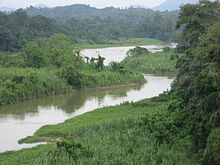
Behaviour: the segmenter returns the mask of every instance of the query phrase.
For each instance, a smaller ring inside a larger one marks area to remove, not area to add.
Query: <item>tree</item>
[[[180,19],[177,26],[185,24],[183,35],[183,39],[180,45],[182,49],[187,52],[187,55],[178,62],[177,65],[179,72],[173,85],[172,90],[184,106],[182,112],[178,114],[185,123],[184,125],[188,133],[192,139],[194,151],[200,154],[204,152],[207,145],[207,139],[212,130],[220,127],[219,119],[220,101],[220,62],[219,58],[220,52],[220,16],[220,5],[217,1],[213,2],[201,0],[199,4],[193,5],[186,5],[181,8]],[[207,165],[207,162],[203,163]],[[214,162],[210,163],[214,165]]]
[[[67,80],[67,83],[77,89],[79,89],[83,87],[84,78],[85,76],[81,73],[79,71],[74,65],[70,65],[68,66],[67,66],[62,69],[61,76],[62,77]]]
[[[206,31],[207,27],[213,24],[218,18],[219,16],[217,11],[216,13],[216,6],[219,6],[218,1],[212,2],[205,0],[201,0],[199,4],[188,4],[181,7],[181,10],[179,18],[176,27],[179,28],[183,25],[185,26],[184,31],[183,29],[182,39],[179,45],[178,46],[179,51],[184,52],[182,51],[188,50],[197,46],[199,38],[200,37],[206,33]]]
[[[104,62],[105,58],[104,58],[99,55],[97,60],[96,67],[97,70],[100,71],[102,70],[104,66]]]
[[[25,62],[25,66],[28,67],[39,68],[46,67],[48,64],[48,58],[43,50],[36,45],[36,44],[32,42],[32,43],[27,44],[24,48],[22,52],[19,56],[21,56],[24,60]]]
[[[113,62],[115,61],[111,62],[110,64],[112,68],[112,70],[119,72],[123,72],[124,70],[125,69],[123,64],[119,62]]]

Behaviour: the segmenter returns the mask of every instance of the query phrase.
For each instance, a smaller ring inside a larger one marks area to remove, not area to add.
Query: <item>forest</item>
[[[48,37],[54,34],[65,34],[71,37],[73,43],[83,44],[87,43],[92,45],[95,44],[109,44],[122,38],[128,39],[129,38],[153,38],[165,41],[177,41],[181,30],[176,30],[175,26],[178,16],[178,11],[166,12],[158,12],[148,9],[140,9],[132,8],[124,9],[112,8],[98,9],[83,5],[72,5],[72,6],[49,8],[38,8],[30,7],[26,9],[20,9],[11,13],[6,13],[0,12],[0,51],[18,51],[27,43],[36,39],[44,37]]]
[[[181,7],[175,26],[181,33],[176,49],[164,48],[162,52],[152,53],[146,48],[138,47],[129,50],[126,57],[121,63],[113,62],[108,66],[103,65],[103,59],[100,55],[97,59],[91,59],[86,62],[82,60],[77,49],[72,50],[72,38],[62,34],[52,35],[48,38],[38,39],[25,45],[17,56],[8,56],[3,53],[0,57],[6,61],[1,63],[1,89],[6,89],[10,91],[19,91],[20,85],[33,81],[38,83],[44,93],[57,92],[46,90],[49,83],[49,89],[56,89],[64,91],[70,88],[93,87],[98,84],[107,85],[117,82],[144,82],[141,72],[171,72],[177,74],[170,91],[166,91],[158,96],[136,102],[125,102],[119,105],[100,108],[55,125],[46,125],[37,130],[34,135],[19,140],[19,143],[49,142],[33,148],[7,152],[0,154],[0,165],[15,165],[19,164],[26,165],[32,164],[41,165],[59,165],[68,164],[72,165],[83,164],[89,165],[98,164],[117,164],[122,165],[139,164],[162,165],[220,165],[220,159],[220,5],[219,1],[212,1],[202,0],[197,4],[188,4]],[[40,12],[47,16],[50,12],[52,17],[56,22],[67,21],[74,18],[59,18],[59,10],[62,14],[62,7],[51,9],[35,9],[31,7],[26,10],[30,15],[36,15]],[[77,14],[75,19],[89,20],[98,19],[95,14],[97,10],[88,6],[81,6],[90,10],[91,14],[89,18],[77,18]],[[52,71],[56,71],[55,80],[50,87],[50,78],[44,82],[46,77]],[[122,9],[107,8],[100,12],[116,10],[120,13]],[[29,94],[16,92],[12,95],[25,96]],[[164,14],[170,12],[156,13],[161,14],[161,18],[165,18]],[[131,11],[136,9],[125,9],[125,11]],[[27,75],[23,70],[29,69]],[[110,19],[108,14],[104,19]],[[76,34],[79,38],[84,39],[80,35]],[[161,33],[155,32],[158,37]],[[62,43],[55,44],[57,40]],[[163,34],[166,32],[158,30]],[[13,75],[19,73],[17,77]],[[29,13],[32,8],[32,14]],[[31,18],[36,16],[27,16]],[[45,72],[43,74],[37,72]]]
[[[132,38],[143,37],[154,38],[166,41],[178,40],[178,31],[176,31],[175,26],[176,22],[178,18],[178,11],[165,12],[161,12],[150,10],[152,9],[132,8],[132,7],[124,9],[110,7],[102,9],[97,9],[93,7],[86,5],[71,5],[66,7],[44,8],[39,9],[31,7],[26,10],[28,14],[32,16],[40,14],[54,19],[60,22],[66,23],[76,31],[77,30],[82,38],[86,33],[86,39],[90,39],[98,43],[105,43],[112,39],[116,40],[121,37],[128,38]]]

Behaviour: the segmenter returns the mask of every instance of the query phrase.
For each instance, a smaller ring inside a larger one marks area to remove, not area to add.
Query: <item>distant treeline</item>
[[[63,22],[69,25],[79,33],[81,37],[93,40],[97,42],[106,42],[106,39],[117,39],[120,37],[145,37],[154,38],[162,40],[171,40],[175,38],[175,25],[178,18],[178,11],[174,11],[170,12],[168,11],[162,12],[154,11],[150,9],[136,8],[132,8],[123,9],[111,7],[100,9],[95,8],[88,5],[73,5],[60,7],[50,8],[38,8],[30,7],[26,9],[27,13],[32,16],[41,15],[52,18],[59,22]]]
[[[117,40],[121,38],[153,38],[165,41],[172,41],[177,39],[179,32],[174,28],[178,18],[178,11],[167,12],[169,11],[161,12],[157,12],[150,9],[131,8],[125,9],[113,8],[98,9],[85,5],[73,5],[69,6],[52,8],[38,8],[30,7],[24,10],[20,9],[11,13],[6,13],[0,12],[0,51],[17,51],[28,42],[43,37],[48,37],[54,34],[60,33],[68,35],[73,39],[73,43],[107,44],[111,44],[111,40]]]
[[[72,29],[64,25],[58,24],[54,21],[44,16],[39,16],[41,15],[31,17],[26,14],[26,12],[21,9],[20,9],[10,14],[7,14],[0,12],[0,50],[3,51],[15,51],[19,50],[30,41],[32,41],[39,38],[48,37],[54,34],[58,33],[62,33],[68,35],[74,36],[74,33]]]

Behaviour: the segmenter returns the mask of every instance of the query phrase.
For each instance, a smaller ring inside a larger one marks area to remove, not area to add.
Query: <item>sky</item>
[[[31,5],[34,6],[38,4],[43,4],[49,7],[60,6],[75,4],[88,4],[91,6],[99,8],[110,7],[110,6],[117,7],[128,7],[134,5],[142,5],[150,8],[158,5],[162,3],[167,0],[0,0],[0,7],[20,8],[24,8]]]

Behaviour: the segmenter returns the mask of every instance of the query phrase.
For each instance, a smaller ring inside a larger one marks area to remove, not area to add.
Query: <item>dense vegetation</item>
[[[139,73],[135,73],[129,70],[122,68],[113,68],[110,66],[104,66],[104,58],[101,57],[89,59],[88,57],[86,62],[79,54],[79,50],[75,49],[74,48],[69,37],[60,34],[58,35],[54,35],[48,38],[42,38],[27,44],[22,48],[21,52],[14,56],[2,53],[0,55],[1,62],[0,65],[0,105],[4,105],[42,96],[66,92],[74,89],[99,87],[131,83],[139,83],[144,82],[143,76]]]
[[[175,68],[176,62],[177,60],[183,56],[184,55],[179,54],[174,52],[174,49],[170,49],[169,47],[165,47],[163,51],[161,52],[156,52],[154,53],[150,52],[145,48],[140,47],[136,47],[136,48],[129,50],[127,53],[128,56],[122,61],[122,64],[127,68],[138,71],[142,72],[157,73],[163,73],[168,72],[172,73],[177,72],[177,69]]]
[[[83,5],[73,5],[69,6],[52,8],[37,8],[31,7],[24,10],[20,9],[11,13],[6,13],[0,12],[0,51],[17,51],[30,41],[40,38],[47,37],[58,33],[70,35],[73,43],[92,45],[97,44],[113,44],[121,39],[124,41],[130,38],[150,38],[159,39],[165,41],[173,41],[178,38],[180,30],[175,30],[175,26],[178,16],[178,11],[168,12],[158,12],[148,9],[131,8],[125,9],[112,8],[98,9]]]
[[[145,122],[145,114],[147,113],[153,115],[157,111],[162,111],[170,104],[157,101],[144,100],[136,103],[125,103],[118,106],[102,108],[68,120],[62,124],[51,126],[45,126],[36,134],[35,138],[28,139],[34,141],[40,140],[55,141],[65,138],[63,141],[59,141],[55,144],[49,144],[36,147],[33,149],[24,149],[20,151],[8,152],[0,154],[0,164],[9,165],[20,164],[27,165],[32,164],[41,165],[82,164],[156,164],[168,164],[195,165],[199,164],[191,157],[187,150],[190,144],[186,141],[180,140],[188,143],[179,143],[178,141],[174,144],[158,144],[157,140],[151,134]],[[163,116],[160,116],[156,119],[161,120]],[[159,125],[163,125],[162,120],[159,124]]]
[[[220,101],[220,53],[220,26],[219,22],[220,10],[220,5],[218,1],[213,2],[207,1],[201,1],[200,4],[192,5],[187,5],[182,7],[178,25],[185,25],[185,29],[183,33],[184,36],[179,48],[187,53],[186,57],[179,61],[177,66],[178,66],[180,70],[176,80],[173,86],[172,92],[175,97],[176,105],[176,109],[181,109],[178,116],[180,116],[184,122],[181,122],[180,125],[187,130],[187,134],[191,136],[193,144],[193,150],[200,155],[199,156],[204,158],[203,160],[204,164],[220,164],[220,136],[219,132],[220,126]]]
[[[178,16],[178,11],[167,12],[159,12],[149,9],[133,8],[123,9],[111,7],[102,9],[98,9],[85,5],[72,5],[68,6],[51,8],[37,8],[31,7],[26,10],[28,14],[33,16],[38,15],[42,15],[53,18],[59,22],[64,22],[71,26],[74,30],[78,32],[81,39],[82,38],[88,40],[88,39],[96,43],[107,43],[111,40],[117,40],[120,38],[138,38],[143,37],[154,38],[166,41],[174,40],[177,36],[177,31],[175,30],[175,26]]]
[[[135,103],[127,103],[114,107],[109,107],[97,110],[75,118],[70,119],[61,124],[50,126],[44,126],[33,136],[22,140],[19,142],[30,141],[57,141],[55,145],[54,143],[37,147],[33,149],[25,149],[21,151],[12,152],[8,152],[0,154],[0,163],[5,165],[10,164],[41,164],[45,165],[60,164],[168,164],[193,164],[220,165],[220,59],[220,5],[218,1],[211,2],[205,0],[201,0],[199,4],[182,6],[178,23],[178,27],[184,25],[183,35],[178,50],[187,54],[179,59],[177,63],[177,68],[179,72],[170,92],[166,92],[157,97],[150,100],[145,100]],[[137,48],[130,51],[130,54],[135,57],[142,56],[142,51],[147,54],[147,49]],[[112,63],[112,69],[121,70],[125,70],[119,63]],[[141,53],[135,54],[136,50]]]
[[[65,92],[71,89],[70,86],[67,85],[66,81],[62,79],[55,75],[53,71],[49,71],[44,69],[35,69],[29,68],[25,69],[19,68],[0,68],[0,105],[4,105],[21,101],[37,97],[56,94]]]
[[[24,11],[20,9],[10,14],[7,14],[0,12],[0,51],[17,51],[19,50],[26,44],[30,41],[32,41],[36,39],[44,37],[48,37],[54,34],[58,33],[62,33],[74,37],[75,35],[74,31],[70,28],[64,25],[60,24],[58,24],[54,21],[44,16],[39,15],[31,17],[27,15],[25,11]]]

